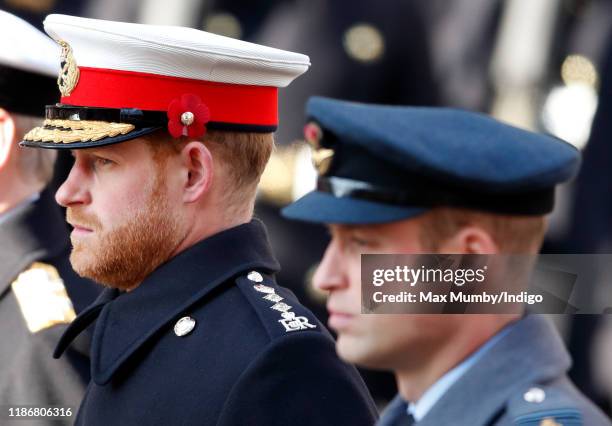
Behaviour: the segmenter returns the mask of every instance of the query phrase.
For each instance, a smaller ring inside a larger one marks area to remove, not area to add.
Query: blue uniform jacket
[[[509,332],[483,355],[464,375],[459,378],[416,425],[421,426],[457,425],[474,426],[583,426],[611,426],[610,420],[577,390],[567,376],[571,361],[557,332],[549,321],[542,315],[533,314],[526,316],[513,326]],[[389,405],[380,419],[378,426],[393,426],[406,417],[405,404],[398,395]]]
[[[80,332],[95,322],[92,343],[91,382],[78,413],[76,425],[221,425],[373,425],[377,411],[357,370],[337,359],[333,340],[322,324],[285,289],[276,285],[273,274],[279,269],[269,246],[265,229],[261,222],[255,220],[205,239],[162,265],[134,290],[125,294],[109,288],[74,321],[58,345],[55,356],[60,355]],[[177,320],[185,317],[193,329],[183,336],[176,335]]]

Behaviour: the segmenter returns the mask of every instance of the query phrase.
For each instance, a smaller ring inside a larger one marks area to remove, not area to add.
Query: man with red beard
[[[309,67],[308,57],[185,28],[148,26],[52,15],[45,20],[45,30],[62,46],[61,103],[47,107],[44,125],[27,133],[22,144],[31,148],[70,149],[76,159],[70,173],[55,197],[67,210],[67,220],[73,226],[71,263],[78,273],[108,286],[97,301],[78,316],[59,342],[55,355],[59,357],[78,334],[93,324],[91,383],[77,414],[76,425],[308,425],[372,425],[376,413],[369,395],[356,370],[337,359],[330,334],[288,291],[276,285],[274,275],[279,267],[271,252],[263,224],[252,218],[257,183],[273,147],[272,133],[277,125],[277,87],[286,86]]]

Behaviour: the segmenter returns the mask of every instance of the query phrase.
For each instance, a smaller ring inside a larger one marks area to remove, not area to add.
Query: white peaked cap
[[[188,137],[193,138],[203,137],[207,130],[266,133],[275,131],[278,125],[278,89],[288,85],[311,66],[307,56],[216,35],[190,28],[123,23],[60,15],[49,15],[44,22],[45,31],[62,46],[61,71],[57,82],[62,95],[59,104],[46,106],[45,125],[27,133],[21,145],[57,149],[77,149],[123,142],[165,129],[174,138]]]
[[[48,36],[24,20],[7,12],[0,10],[0,65],[16,69],[56,78],[59,71],[59,59],[60,49]]]
[[[310,67],[309,57],[301,54],[280,50],[185,27],[147,25],[99,20],[53,14],[45,19],[44,26],[47,33],[55,40],[69,42],[78,66],[138,72],[225,83],[281,87],[285,87]]]

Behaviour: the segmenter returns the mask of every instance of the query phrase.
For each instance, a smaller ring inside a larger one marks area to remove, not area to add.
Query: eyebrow
[[[330,237],[341,237],[342,234],[347,232],[351,229],[343,225],[333,224],[326,224],[326,228]]]
[[[84,152],[83,151],[83,155],[87,156],[100,157],[112,159],[121,159],[123,158],[120,153],[109,153],[105,151],[100,149],[91,148]],[[71,150],[71,155],[76,158],[75,150]]]

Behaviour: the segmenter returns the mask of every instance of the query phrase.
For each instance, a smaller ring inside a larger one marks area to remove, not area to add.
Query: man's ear
[[[184,180],[183,195],[183,202],[188,203],[195,202],[202,198],[211,186],[214,174],[213,169],[213,161],[211,153],[207,147],[201,142],[192,141],[186,144],[182,149],[180,154],[181,162],[187,173]]]
[[[15,122],[11,115],[4,109],[0,108],[0,169],[4,168],[10,159],[15,143],[16,127]]]
[[[489,232],[480,227],[473,225],[469,225],[460,229],[457,233],[440,245],[439,252],[449,254],[495,254],[500,252],[499,247]]]

